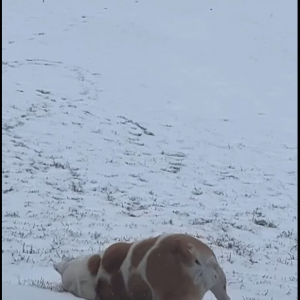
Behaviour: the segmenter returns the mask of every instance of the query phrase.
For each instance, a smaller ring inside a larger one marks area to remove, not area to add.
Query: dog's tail
[[[74,259],[72,258],[67,258],[62,261],[57,263],[55,263],[53,265],[54,268],[61,276],[62,274],[66,268],[69,261],[70,263],[70,261]]]

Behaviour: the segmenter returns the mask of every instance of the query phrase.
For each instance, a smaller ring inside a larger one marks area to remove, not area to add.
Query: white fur
[[[130,275],[131,260],[132,258],[133,251],[136,245],[137,245],[142,241],[135,241],[131,246],[125,259],[122,264],[121,268],[120,269],[123,277],[124,283],[127,291],[128,293],[128,283]]]
[[[85,256],[81,256],[73,259],[67,259],[61,262],[53,264],[55,269],[62,277],[62,283],[64,290],[73,294],[79,297],[89,300],[94,300],[96,296],[95,289],[96,281],[96,277],[91,275],[87,266],[89,258],[93,255],[89,255]]]

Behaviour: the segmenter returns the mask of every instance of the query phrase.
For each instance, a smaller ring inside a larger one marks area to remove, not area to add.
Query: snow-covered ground
[[[120,0],[116,1],[50,0],[3,0],[2,73],[3,77],[2,130],[2,278],[4,299],[76,299],[71,295],[59,293],[59,276],[52,267],[52,262],[60,260],[64,256],[94,252],[118,240],[130,240],[166,232],[185,232],[202,237],[214,250],[228,277],[231,299],[258,300],[289,300],[297,298],[297,103],[296,67],[297,57],[297,0],[280,1]],[[212,294],[206,294],[205,300],[213,299]]]

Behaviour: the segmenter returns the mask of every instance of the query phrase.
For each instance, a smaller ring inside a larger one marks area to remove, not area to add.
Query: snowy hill
[[[186,232],[200,237],[212,247],[227,275],[231,299],[260,300],[291,300],[297,297],[297,76],[297,1],[261,1],[135,0],[105,1],[53,0],[37,1],[3,0],[2,72],[3,78],[2,149],[2,278],[4,299],[35,299],[39,295],[45,299],[77,299],[70,295],[59,292],[59,276],[52,267],[52,263],[65,255],[75,255],[94,252],[118,240],[130,240],[166,232]],[[212,294],[206,294],[205,300],[213,299]]]

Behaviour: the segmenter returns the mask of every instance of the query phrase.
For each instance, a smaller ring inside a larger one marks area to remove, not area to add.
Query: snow
[[[81,299],[70,294],[64,293],[59,294],[57,293],[54,294],[53,292],[46,290],[42,290],[35,287],[23,286],[20,285],[18,286],[5,283],[2,288],[2,295],[3,299],[9,299],[13,300],[24,299],[34,299],[55,300],[66,300],[71,299],[69,300]]]
[[[228,291],[232,299],[259,300],[296,299],[297,295],[297,74],[297,1],[257,1],[137,0],[101,1],[59,0],[32,1],[4,0],[3,5],[2,72],[3,76],[2,131],[2,265],[3,299],[34,299],[41,296],[45,299],[73,299],[72,295],[58,293],[60,278],[51,265],[65,256],[95,252],[118,240],[132,240],[166,232],[185,232],[200,237],[213,248],[228,278]],[[206,294],[205,300],[213,299],[212,294]]]

